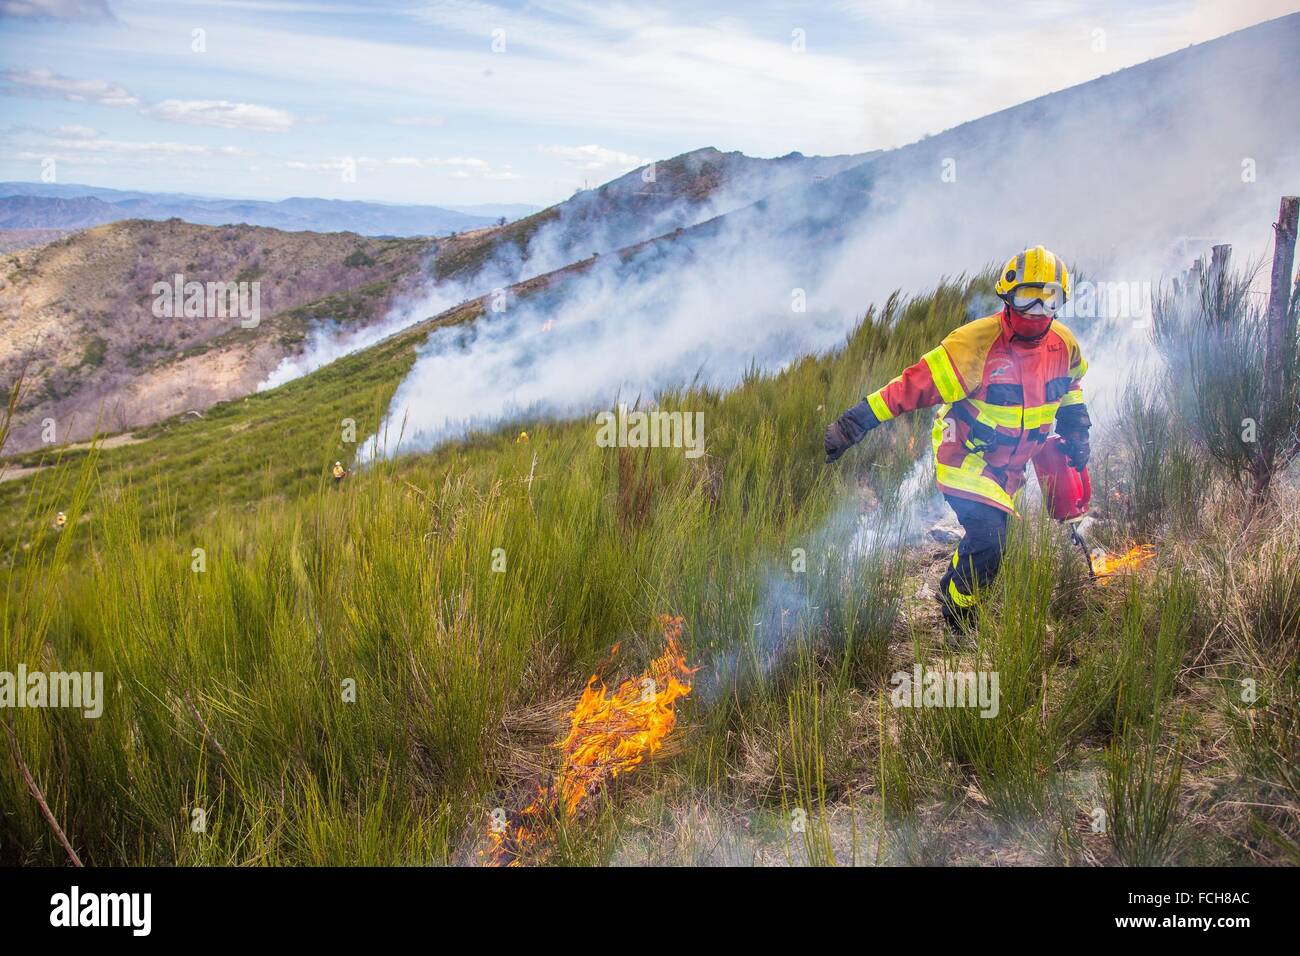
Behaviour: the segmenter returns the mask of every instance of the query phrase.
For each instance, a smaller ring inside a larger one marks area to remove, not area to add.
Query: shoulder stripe
[[[947,352],[966,394],[973,393],[979,386],[983,378],[984,366],[989,350],[1002,331],[1001,315],[996,313],[962,325],[950,332],[941,342]]]

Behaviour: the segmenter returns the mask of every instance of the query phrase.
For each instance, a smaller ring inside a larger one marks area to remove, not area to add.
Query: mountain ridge
[[[320,199],[312,197],[292,197],[277,201],[201,197],[184,194],[151,193],[75,185],[0,182],[0,228],[51,228],[78,229],[126,219],[179,219],[197,224],[215,226],[241,224],[295,231],[337,232],[348,231],[367,235],[408,237],[441,235],[493,225],[504,214],[470,213],[433,205],[406,205],[357,200]]]

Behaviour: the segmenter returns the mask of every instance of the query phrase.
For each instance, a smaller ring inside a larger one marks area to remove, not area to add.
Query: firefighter
[[[1014,499],[1024,483],[1026,465],[1042,448],[1055,427],[1072,466],[1081,470],[1088,461],[1090,421],[1080,382],[1088,367],[1073,333],[1054,317],[1069,297],[1070,278],[1064,262],[1040,245],[1012,257],[998,275],[995,290],[1004,305],[1002,311],[964,324],[948,334],[936,348],[828,426],[825,437],[826,462],[833,462],[872,429],[907,411],[939,405],[931,434],[937,482],[965,532],[940,583],[938,598],[948,625],[960,633],[969,629],[974,615],[977,589],[987,586],[996,576],[1003,554],[1009,516],[1015,513]]]
[[[342,465],[341,461],[336,461],[332,467],[331,473],[336,484],[341,483],[342,479],[348,474],[347,469]]]
[[[67,519],[65,513],[59,510],[56,514],[54,521],[54,529],[61,532],[66,527]]]

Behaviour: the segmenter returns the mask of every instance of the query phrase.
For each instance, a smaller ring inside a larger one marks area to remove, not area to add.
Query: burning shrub
[[[1149,544],[1135,544],[1122,555],[1101,554],[1093,556],[1093,570],[1102,585],[1108,584],[1113,576],[1119,573],[1132,571],[1140,567],[1155,556],[1155,547]]]
[[[594,674],[571,712],[569,731],[556,745],[562,756],[562,765],[548,785],[538,785],[536,797],[511,821],[489,826],[486,858],[495,865],[518,865],[546,853],[547,840],[559,817],[573,818],[609,779],[631,771],[659,750],[676,724],[675,703],[690,693],[692,669],[688,667],[679,643],[684,631],[684,619],[662,614],[658,620],[664,635],[665,649],[640,676],[623,680],[611,694]]]

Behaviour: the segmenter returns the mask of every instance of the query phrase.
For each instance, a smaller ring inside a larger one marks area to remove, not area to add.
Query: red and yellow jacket
[[[1005,312],[977,319],[952,331],[941,344],[865,400],[878,423],[920,408],[938,405],[932,437],[938,485],[944,493],[987,503],[1014,514],[1013,497],[1024,483],[1026,466],[1052,432],[1054,425],[1063,433],[1089,427],[1080,380],[1088,368],[1073,332],[1057,320],[1037,342],[1013,337]]]

